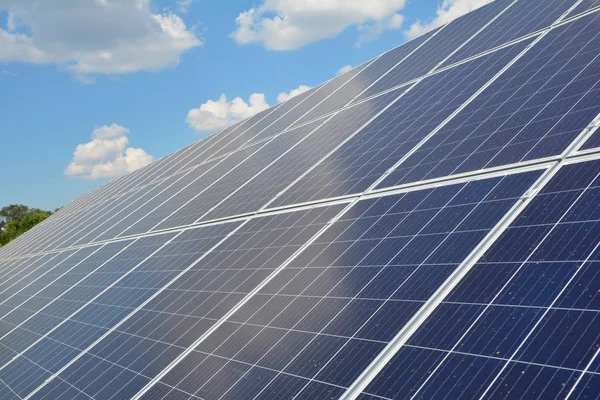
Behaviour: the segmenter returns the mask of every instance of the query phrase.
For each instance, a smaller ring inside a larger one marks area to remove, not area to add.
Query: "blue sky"
[[[210,120],[187,118],[188,112],[225,94],[229,102],[238,96],[247,103],[253,93],[264,94],[264,102],[274,105],[280,92],[288,92],[302,85],[313,86],[331,78],[342,66],[359,64],[407,40],[409,36],[426,29],[423,25],[441,23],[490,0],[374,0],[362,3],[368,11],[350,8],[362,5],[360,1],[330,0],[185,1],[181,3],[163,1],[125,0],[101,18],[94,7],[113,7],[109,0],[98,0],[88,7],[76,7],[73,2],[63,1],[48,14],[37,1],[16,2],[0,0],[0,107],[3,168],[0,174],[0,206],[17,203],[48,209],[60,206],[140,163],[161,157],[200,138],[212,130]],[[125,164],[121,167],[104,168],[115,156]],[[322,5],[344,4],[333,14]],[[177,39],[165,38],[164,29],[174,29]],[[240,118],[247,114],[231,113],[226,119]],[[126,153],[129,147],[140,149],[140,153]],[[94,162],[105,166],[91,172]],[[156,33],[157,21],[164,30]],[[69,177],[65,171],[72,161]],[[130,164],[129,156],[138,158]],[[289,18],[278,21],[277,15]]]

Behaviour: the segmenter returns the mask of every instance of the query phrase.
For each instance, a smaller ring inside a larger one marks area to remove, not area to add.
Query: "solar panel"
[[[0,249],[0,399],[343,399],[378,400],[408,398],[597,398],[599,381],[600,200],[600,2],[587,0],[498,0],[395,48],[300,95],[238,123],[80,197],[25,234]]]

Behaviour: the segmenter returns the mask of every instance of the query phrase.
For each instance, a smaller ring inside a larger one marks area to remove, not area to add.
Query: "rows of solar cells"
[[[596,0],[498,0],[402,45],[338,77],[82,196],[18,239],[0,249],[0,399],[322,399],[591,399],[600,397],[600,81],[600,2]]]

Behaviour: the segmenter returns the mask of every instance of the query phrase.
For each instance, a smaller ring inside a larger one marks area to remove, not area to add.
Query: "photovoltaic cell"
[[[583,0],[569,15],[569,17],[577,15],[592,9],[596,7],[600,6],[600,0]]]
[[[598,292],[598,246],[600,238],[598,201],[600,193],[600,161],[564,166],[557,174],[477,263],[365,391],[386,398],[436,398],[444,395],[453,398],[565,398],[581,375],[588,381],[597,370],[595,360],[600,332]],[[584,372],[590,361],[592,368]],[[585,384],[578,390],[585,392]]]
[[[546,157],[561,154],[600,112],[600,104],[597,100],[600,92],[600,39],[600,14],[596,13],[555,29],[534,46],[505,73],[431,138],[382,182],[379,187],[385,187]]]
[[[344,205],[340,205],[259,218],[248,222],[139,311],[60,374],[53,384],[46,386],[32,398],[68,399],[70,395],[62,393],[61,382],[65,382],[89,396],[96,398],[129,398],[139,390],[181,353],[246,295],[296,251],[342,209]],[[189,237],[190,246],[198,242]],[[197,235],[192,231],[187,231],[187,235]],[[180,248],[174,256],[182,253]]]
[[[305,140],[301,142],[245,185],[218,204],[215,208],[203,216],[199,215],[201,221],[219,218],[226,216],[256,211],[266,204],[281,191],[291,184],[313,165],[338,146],[346,139],[365,124],[375,115],[391,103],[401,93],[394,91],[372,99],[342,111],[331,118]]]
[[[194,223],[201,216],[208,212],[237,188],[247,184],[254,177],[298,143],[308,137],[322,122],[317,121],[303,126],[278,136],[262,146],[258,145],[253,147],[257,148],[243,160],[239,162],[230,170],[226,169],[226,174],[208,190],[197,196],[155,227],[157,230]]]
[[[374,358],[486,234],[539,176],[540,171],[412,192],[359,202],[330,227],[216,331],[147,393],[145,399],[177,398],[176,393],[214,399],[257,398],[315,398],[338,397]]]
[[[432,76],[419,83],[339,149],[317,165],[313,170],[284,192],[268,206],[273,207],[362,192],[366,190],[390,168],[466,101],[527,46],[530,42],[523,42],[513,46],[503,49],[460,66]]]
[[[592,136],[584,143],[580,150],[589,150],[595,148],[600,147],[600,133],[596,130]]]
[[[385,53],[376,59],[366,67],[352,79],[330,96],[317,107],[306,114],[296,123],[299,124],[312,120],[318,117],[338,110],[348,104],[364,90],[372,84],[383,74],[410,55],[414,51],[438,32],[438,28]]]
[[[482,32],[477,36],[477,40],[472,41],[468,43],[449,59],[443,65],[449,65],[477,54],[548,27],[558,20],[575,3],[571,0],[556,0],[534,1],[525,1],[518,1]]]
[[[452,53],[462,45],[469,42],[469,39],[492,19],[511,4],[513,0],[496,0],[491,4],[470,13],[463,17],[452,22],[437,35],[433,37],[417,50],[406,60],[393,68],[360,95],[358,99],[365,98],[389,89],[427,74]]]
[[[12,327],[0,340],[0,344],[5,351],[10,351],[16,358],[6,360],[0,368],[0,380],[20,396],[26,395],[42,383],[52,373],[51,369],[78,354],[77,346],[61,346],[55,337],[71,337],[78,341],[93,340],[104,332],[91,325],[82,331],[78,331],[68,324],[71,316],[103,293],[112,285],[133,271],[135,266],[161,247],[173,234],[140,238],[135,242],[118,242],[106,245],[82,261],[69,271],[57,277],[47,284],[39,283],[29,286],[11,299],[12,302],[24,301],[0,318],[3,325]],[[35,294],[28,294],[37,290]],[[55,278],[49,275],[48,279]]]
[[[600,12],[597,0],[497,0],[467,15],[429,32],[316,87],[81,196],[0,250],[0,399],[340,399],[380,400],[404,398],[597,398],[600,381],[599,259],[600,139],[594,129],[600,110]]]

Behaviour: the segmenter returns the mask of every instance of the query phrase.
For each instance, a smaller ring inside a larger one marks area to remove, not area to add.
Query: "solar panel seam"
[[[68,272],[75,268],[88,259],[104,247],[105,246],[100,245],[97,249],[81,260],[75,264],[67,271],[55,279],[51,283],[57,280],[67,272]],[[49,270],[45,272],[36,279],[36,281],[49,272],[60,266],[65,263],[77,253],[77,251],[72,252],[66,259],[62,260],[57,264]],[[22,288],[17,291],[1,301],[0,304],[3,304],[18,294],[30,285],[34,283],[35,281]],[[3,332],[0,338],[6,336],[11,332]],[[7,315],[11,312],[15,310],[18,306],[14,306],[13,310],[4,315]],[[43,290],[42,287],[36,294]],[[7,290],[7,288],[3,293]]]
[[[462,111],[497,80],[538,43],[539,43],[550,30],[548,28],[531,43],[518,55],[484,85],[464,103],[459,107],[447,118],[430,133],[426,136],[404,156],[399,160],[385,173],[366,190],[373,190],[395,171],[396,169],[412,156],[432,138],[437,133]]]
[[[188,154],[169,168],[163,171],[155,178],[149,181],[152,182],[157,179],[161,179],[166,176],[170,176],[180,172],[180,171],[184,169],[196,159],[200,157],[224,141],[231,140],[230,136],[235,135],[238,131],[243,128],[246,123],[249,122],[252,117],[250,117],[245,120],[239,122],[232,126],[226,128],[221,132],[227,131],[227,133],[220,138],[210,143],[206,146],[198,148]],[[270,114],[278,109],[280,105],[275,105],[270,112],[265,114],[263,118],[259,119],[256,123],[260,122],[262,119],[267,118]],[[176,168],[180,163],[185,163],[178,168]]]
[[[59,221],[55,221],[52,226],[47,226],[50,231],[46,230],[41,226],[39,230],[36,229],[37,232],[32,232],[42,237],[46,235],[46,238],[35,243],[32,249],[30,245],[29,251],[34,251],[39,249],[43,246],[47,246],[51,243],[56,243],[63,237],[75,229],[85,221],[87,222],[97,214],[104,212],[102,216],[111,211],[113,206],[117,206],[130,198],[126,195],[121,198],[114,199],[117,201],[122,200],[118,203],[112,202],[101,203],[97,205],[101,208],[97,209],[86,209],[74,215],[67,215]],[[83,215],[83,220],[75,217]],[[132,195],[138,191],[134,191],[129,194]],[[61,233],[56,234],[56,230]]]
[[[415,190],[428,188],[464,182],[479,178],[483,179],[513,173],[529,171],[545,167],[561,159],[561,155],[543,159],[527,161],[487,169],[480,171],[474,171],[423,181],[410,183],[376,190],[364,195],[364,198],[372,198]],[[97,245],[118,242],[138,238],[158,235],[167,232],[175,232],[181,230],[193,229],[200,226],[208,226],[230,221],[237,221],[252,216],[271,215],[277,213],[286,213],[293,210],[299,210],[326,204],[331,205],[350,201],[361,194],[354,194],[337,198],[323,199],[316,201],[269,209],[263,211],[244,214],[237,216],[228,217],[213,221],[203,221],[199,223],[153,232],[145,233],[76,246],[73,246],[9,258],[5,258],[1,260],[13,260],[49,254],[55,254],[65,251],[89,247]],[[600,149],[591,149],[590,151],[569,155],[567,163],[575,163],[597,159],[600,154]]]
[[[582,150],[582,148],[586,143],[597,131],[600,127],[600,113],[595,118],[584,131],[582,135],[577,139],[579,140],[574,141],[573,146],[572,153],[582,154],[591,153],[598,151],[598,148],[593,148]]]
[[[261,213],[255,212],[245,214],[221,219],[217,221],[204,221],[198,224],[192,224],[151,232],[147,232],[135,235],[120,237],[94,243],[89,243],[77,246],[73,246],[61,249],[55,249],[37,254],[27,255],[14,258],[15,259],[25,258],[33,256],[58,253],[70,250],[91,247],[101,244],[105,244],[126,241],[133,239],[155,236],[170,232],[175,232],[191,230],[201,227],[219,225],[228,222],[236,222],[245,220],[254,217],[261,217],[268,216],[296,211],[306,210],[318,207],[330,206],[334,205],[347,203],[351,201],[351,197],[346,199],[335,199],[325,202],[321,202],[317,204],[297,205],[275,210],[267,210]]]
[[[327,222],[323,228],[322,228],[300,247],[283,263],[279,266],[258,285],[232,308],[216,323],[210,328],[172,362],[167,366],[136,394],[132,399],[139,399],[153,386],[158,382],[172,369],[177,365],[209,336],[213,333],[236,312],[272,280],[288,265],[309,246],[323,234],[331,225],[345,214],[359,200],[356,199],[341,210],[337,215]]]
[[[437,64],[428,72],[420,78],[423,78],[429,75],[460,50],[464,46],[474,38],[482,31],[484,30],[493,22],[515,4],[519,0],[515,0],[506,7],[487,23],[459,46],[445,58]],[[351,104],[361,98],[361,96],[380,81],[394,69],[418,50],[429,41],[451,24],[451,22],[446,24],[426,41],[407,56],[383,74],[360,93],[351,100],[350,104]],[[405,83],[403,83],[395,87],[400,87]],[[368,95],[365,99],[372,97]],[[457,62],[454,66],[458,65]],[[420,79],[419,77],[414,79]]]
[[[414,49],[399,61],[393,65],[384,73],[363,90],[351,99],[345,106],[349,106],[356,100],[361,98],[361,95],[387,75],[398,66],[408,59],[416,52],[424,46],[431,40],[443,31],[449,24],[448,22],[440,27],[437,31],[426,40]],[[402,86],[401,84],[397,86]],[[513,0],[516,2],[517,0]]]
[[[357,398],[384,367],[410,338],[458,283],[469,271],[480,257],[492,246],[495,241],[521,213],[534,197],[526,194],[520,201],[515,203],[512,207],[496,225],[464,260],[460,265],[446,280],[404,327],[400,330],[389,344],[362,373],[346,391],[340,400],[352,400]],[[560,163],[556,163],[545,172],[531,187],[529,191],[535,191],[547,184],[560,168]]]
[[[328,118],[324,118],[321,124],[307,134],[300,140],[286,150],[279,156],[240,186],[232,191],[229,195],[194,221],[197,222],[212,211],[242,188],[249,184],[255,178],[268,168],[279,160],[314,134],[326,123],[339,113],[342,110],[339,110]],[[385,107],[377,113],[354,132],[351,134],[353,135],[360,131],[365,126],[380,115],[384,111],[401,98],[406,92],[401,93]],[[151,229],[154,229],[176,212],[176,211],[162,220]]]
[[[101,204],[98,210],[91,209],[80,218],[71,217],[67,222],[66,220],[67,225],[58,227],[60,233],[53,235],[47,235],[49,239],[38,243],[36,249],[46,249],[59,247],[67,243],[91,225],[102,218],[110,214],[121,205],[128,202],[140,192],[138,191],[134,191],[129,194],[117,199],[113,202]]]
[[[461,183],[479,179],[485,179],[513,173],[525,172],[547,167],[560,160],[562,156],[555,156],[542,159],[525,161],[507,165],[490,168],[479,171],[469,171],[464,173],[447,176],[378,189],[361,195],[365,198],[373,198],[407,192],[419,189],[423,189]],[[254,216],[270,215],[326,205],[331,205],[348,202],[362,194],[360,193],[343,196],[318,200],[299,204],[295,204],[227,217],[216,220],[207,221],[156,231],[144,233],[74,246],[50,250],[6,259],[11,260],[34,256],[57,253],[64,251],[83,248],[103,244],[123,241],[138,238],[158,235],[168,232],[175,232],[182,230],[194,229],[201,226],[209,226],[231,221],[237,221]],[[574,163],[596,159],[600,154],[600,149],[593,149],[583,154],[574,154],[568,157]]]
[[[188,185],[172,195],[153,209],[148,212],[145,216],[141,218],[131,226],[134,226],[145,218],[149,216],[170,200],[176,197],[180,193],[188,187],[189,187],[200,179],[208,172],[211,171],[220,165],[220,163],[226,161],[227,156],[219,161],[208,170]],[[161,221],[167,218],[193,200],[205,192],[222,179],[234,171],[236,167],[234,167],[220,176],[205,187],[204,187],[193,197],[164,218]],[[253,151],[237,164],[239,166],[267,145],[271,141],[255,145]],[[116,237],[121,237],[130,227],[117,234]],[[147,230],[151,231],[152,229]],[[153,226],[159,225],[157,224]]]
[[[91,257],[105,246],[98,246],[100,247],[90,254],[84,259],[74,265],[67,271],[63,273],[33,295],[32,297],[39,293],[66,274]],[[46,336],[41,336],[39,339],[17,355],[13,356],[13,358],[0,366],[0,371],[5,368],[20,357],[24,353],[44,338]],[[135,241],[134,240],[118,252],[87,275],[82,278],[78,283],[84,280],[88,276],[96,271],[114,258],[123,251],[130,247]],[[0,339],[4,338],[15,331],[37,314],[37,312],[27,318],[18,325],[16,325],[10,330],[3,333],[0,337]],[[53,303],[61,297],[59,296],[46,304],[40,311],[51,305]],[[20,305],[16,306],[5,315],[5,316],[18,309],[18,307],[26,302],[25,299]],[[27,286],[18,291],[19,292],[27,287]],[[63,294],[67,293],[71,289],[69,289]],[[77,285],[75,283],[71,288]],[[15,295],[16,293],[10,296],[9,298]],[[55,327],[58,328],[60,324]],[[48,334],[52,332],[53,331],[49,331]]]
[[[551,304],[547,307],[545,311],[526,335],[524,339],[521,340],[521,344],[517,347],[495,376],[480,398],[483,399],[492,387],[501,376],[508,366],[510,361],[514,360],[520,350],[540,324],[541,324],[544,318],[549,312],[553,306],[557,303],[561,296],[567,289],[577,276],[583,267],[591,258],[596,251],[600,247],[600,243],[598,243],[585,259],[585,260],[581,262],[577,270],[573,273],[571,277],[561,290],[555,297]],[[571,206],[570,210],[580,198],[584,195],[585,191],[583,191],[578,198]],[[600,347],[590,361],[590,365],[592,363],[600,350]],[[573,391],[576,387],[574,385],[571,391]],[[550,230],[548,234],[549,235],[552,230]],[[580,374],[580,378],[584,377]],[[599,172],[598,176],[600,176]]]
[[[442,65],[444,61],[437,65],[434,69],[423,76],[426,77],[432,76],[481,57],[526,40],[533,38],[542,34],[548,30],[552,30],[594,13],[600,10],[600,6],[599,8],[585,12],[573,17],[567,18],[564,20],[528,34],[514,39],[507,42],[473,55],[447,65]],[[363,101],[373,98],[405,86],[412,83],[414,80],[421,79],[421,76],[408,81],[364,98],[364,99],[353,100],[353,104],[358,104]],[[467,45],[466,41],[463,45]],[[459,47],[456,51],[460,50]]]
[[[291,128],[274,134],[257,141],[250,143],[251,142],[245,143],[238,148],[229,152],[224,153],[214,157],[208,159],[201,163],[191,167],[188,169],[192,169],[200,165],[202,165],[219,160],[220,160],[237,153],[242,150],[247,149],[256,145],[270,141],[273,139],[282,135],[304,127],[320,120],[323,120],[325,123],[325,119],[334,114],[332,113],[330,114],[322,116],[306,123],[300,124]],[[187,170],[183,168],[177,172],[180,173]]]
[[[0,294],[4,293],[10,290],[12,287],[16,285],[24,279],[35,273],[56,258],[60,253],[56,253],[54,254],[49,254],[53,256],[51,257],[32,271],[28,274],[24,276],[20,279],[1,291],[0,290]],[[38,280],[42,275],[39,275],[32,283]],[[58,264],[57,264],[48,271],[52,270],[58,266]],[[4,303],[4,299],[0,304]],[[1,278],[0,279],[4,279],[4,276]],[[48,272],[47,270],[45,273]]]
[[[138,268],[142,264],[149,259],[181,234],[181,232],[174,235],[162,245],[129,270],[110,285],[105,287],[105,289],[99,293],[74,312],[69,315],[47,332],[20,352],[9,361],[0,366],[0,371],[4,370],[9,365],[48,336],[50,334],[66,323],[68,321],[76,314],[103,294],[105,293],[116,284]],[[114,259],[120,254],[132,246],[138,240],[133,240],[107,260],[82,278],[69,289],[43,307],[40,311],[44,309],[70,290],[89,276],[100,269],[109,262]],[[18,327],[37,314],[37,312],[29,318],[9,332],[1,337],[4,337],[18,328]],[[97,252],[100,248],[96,250]]]
[[[136,208],[132,210],[129,210],[129,214],[124,214],[121,218],[117,219],[113,224],[107,227],[92,239],[91,238],[90,243],[95,241],[104,234],[111,229],[121,222],[121,219],[125,219],[143,207],[151,201],[169,189],[178,182],[192,172],[196,168],[192,168],[186,173],[181,174],[182,176],[178,179],[174,181],[168,186],[148,199],[144,199],[146,200]],[[148,214],[161,206],[179,193],[195,183],[199,179],[214,168],[220,165],[217,163],[212,167],[204,172],[195,179],[186,185],[166,199],[152,210],[150,210]],[[120,210],[125,211],[126,209]],[[98,227],[99,229],[102,225]],[[117,216],[118,214],[114,215]]]
[[[371,119],[361,126],[353,133],[347,137],[308,169],[277,194],[269,201],[260,208],[259,211],[265,210],[272,203],[284,193],[321,164],[321,163],[338,150],[360,132],[374,120],[382,114],[405,95],[413,89],[421,81],[419,80],[412,84],[389,104],[381,110]]]
[[[557,223],[552,224],[552,230],[556,228],[561,220],[565,218],[569,213],[570,209],[577,203],[577,200],[572,200],[567,210],[561,212],[561,217]],[[441,361],[436,362],[437,366],[433,371],[429,371],[427,380],[421,384],[420,388],[423,388],[429,380],[441,366],[447,358],[449,354]],[[470,325],[467,331],[462,335],[460,339],[456,340],[456,344],[451,348],[451,351],[455,351],[455,350],[460,344],[471,329],[476,325],[477,321],[473,321]],[[528,250],[529,257],[544,243],[545,239],[551,235],[552,231],[548,231],[544,236],[544,237],[533,250]],[[500,290],[493,292],[497,293],[495,298],[500,295],[503,291],[509,284],[512,279],[518,274],[518,270],[513,273],[511,277]],[[560,170],[562,166],[570,164],[568,161],[558,165],[554,168],[556,173]],[[486,302],[486,307],[491,307],[495,300],[491,300],[488,302]],[[523,266],[528,262],[526,261],[518,261],[516,264]],[[483,312],[478,312],[479,316],[478,319],[481,318],[485,314],[485,310],[481,311]],[[413,398],[419,395],[419,390],[413,394]],[[586,263],[578,260],[576,263],[582,265]],[[585,192],[585,190],[577,197],[581,198]],[[593,179],[587,186],[589,187],[593,182]],[[569,286],[566,284],[565,288]],[[594,252],[590,252],[591,255]],[[556,296],[557,299],[560,296]],[[546,308],[545,306],[540,308]],[[596,249],[598,246],[596,244]],[[598,176],[598,172],[596,176]],[[557,367],[553,366],[555,368]]]
[[[29,393],[29,395],[23,399],[26,400],[30,398],[34,395],[46,385],[60,375],[65,370],[86,354],[86,353],[116,330],[131,318],[136,313],[144,308],[148,304],[157,297],[167,288],[184,275],[213,251],[251,220],[247,219],[236,227],[214,245],[205,252],[195,261],[175,276],[160,289],[148,298],[114,326],[93,342],[61,368],[50,376],[44,383]],[[174,239],[179,235],[175,235],[172,239]]]
[[[464,216],[461,221],[457,223],[452,232],[433,249],[430,253],[433,254],[437,249],[441,247],[454,231],[474,212],[475,208],[473,208]],[[324,364],[314,375],[315,377],[328,366],[329,362],[333,360],[337,354],[341,352],[344,348],[343,346],[338,349],[336,353],[327,360]],[[453,200],[461,193],[460,189],[456,194],[449,199],[444,206],[438,209],[436,214],[430,218],[433,220],[437,215],[441,213],[443,209],[453,202]],[[368,325],[370,319],[368,319],[354,332],[359,332],[362,328]],[[299,392],[300,393],[315,379],[311,378],[304,386]],[[417,270],[416,269],[404,279],[405,282],[409,280]],[[420,230],[414,237],[418,236],[426,227],[426,223]],[[383,303],[376,311],[372,313],[374,315],[383,307],[385,303]],[[410,244],[410,240],[405,246],[405,249]],[[294,360],[293,358],[288,365],[292,363]],[[481,199],[480,203],[484,201],[484,199]],[[356,299],[358,295],[357,295],[352,299]],[[339,312],[339,313],[343,312],[343,308]],[[327,325],[321,330],[326,329]],[[311,343],[309,342],[305,348]],[[419,266],[424,264],[424,262],[419,265]],[[403,286],[400,283],[399,287]],[[429,259],[426,257],[425,261]],[[372,280],[376,278],[373,276]],[[298,354],[299,354],[303,351],[301,350]],[[334,288],[330,289],[334,291]],[[266,387],[269,385],[265,385],[265,389]],[[329,293],[325,295],[326,297]],[[401,249],[399,252],[403,250]],[[334,317],[332,320],[336,318]],[[284,367],[282,370],[286,368]]]
[[[598,358],[598,356],[600,353],[600,348],[598,348],[595,353],[579,376],[569,392],[568,392],[566,398],[565,396],[565,400],[566,400],[570,399],[573,394],[580,384],[586,374],[589,373],[592,366]],[[594,373],[597,374],[599,373]]]

